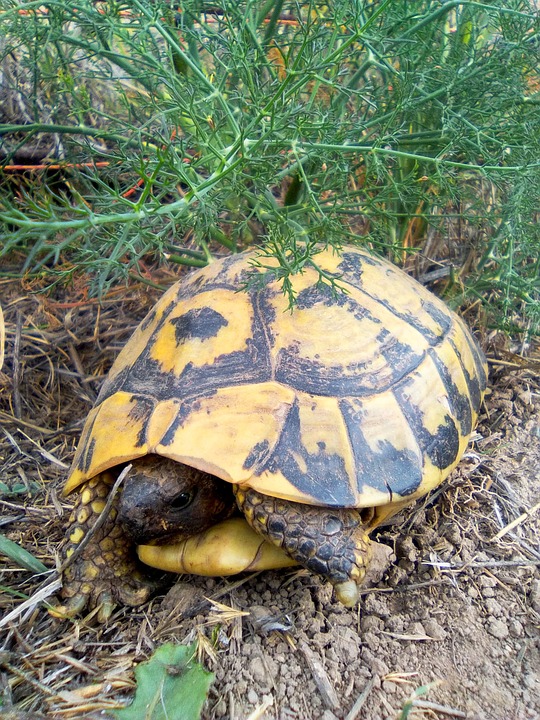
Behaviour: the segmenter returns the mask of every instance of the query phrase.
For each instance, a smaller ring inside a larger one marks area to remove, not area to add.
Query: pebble
[[[247,699],[250,704],[255,705],[258,703],[258,695],[251,687],[248,691],[247,695]]]
[[[428,635],[436,640],[443,640],[447,637],[447,633],[443,627],[434,619],[428,619],[424,621],[424,627],[427,634]]]
[[[360,625],[362,632],[377,632],[383,628],[383,623],[382,619],[374,615],[368,615],[361,618]]]
[[[372,614],[376,615],[381,618],[389,617],[390,613],[388,606],[384,600],[375,594],[367,595],[364,602],[364,611],[366,614]]]
[[[408,629],[407,634],[415,636],[423,637],[427,635],[424,625],[420,622],[416,621],[411,624]]]
[[[520,638],[524,636],[524,628],[522,624],[519,620],[513,619],[509,621],[508,626],[510,636],[516,638]]]
[[[485,603],[485,607],[489,615],[496,617],[500,617],[504,615],[503,608],[497,600],[493,598],[486,598]]]
[[[266,670],[263,662],[260,657],[256,656],[251,660],[250,665],[250,672],[254,680],[260,682],[264,682],[266,679]]]
[[[481,575],[478,580],[479,585],[484,588],[492,588],[496,586],[497,585],[497,581],[493,578],[486,575]]]
[[[499,619],[495,618],[490,618],[487,623],[487,630],[489,634],[496,638],[501,639],[506,639],[509,635],[509,631],[508,627],[505,622]]]

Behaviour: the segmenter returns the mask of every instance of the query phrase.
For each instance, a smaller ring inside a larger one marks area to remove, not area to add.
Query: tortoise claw
[[[357,583],[353,580],[348,580],[343,582],[335,584],[334,587],[335,593],[337,598],[345,607],[350,608],[354,607],[358,601],[359,597],[359,588]]]

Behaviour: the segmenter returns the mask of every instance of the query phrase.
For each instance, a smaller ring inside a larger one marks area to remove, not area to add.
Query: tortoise
[[[440,300],[399,268],[354,246],[344,246],[340,253],[324,247],[291,278],[295,302],[292,311],[279,279],[277,261],[264,259],[254,250],[216,260],[171,286],[141,323],[116,360],[87,419],[64,492],[79,491],[68,531],[67,556],[72,555],[102,511],[115,478],[128,463],[132,465],[107,520],[64,573],[65,611],[74,614],[100,604],[102,617],[108,617],[116,603],[138,605],[151,591],[136,559],[135,545],[156,545],[150,562],[158,567],[168,545],[205,532],[218,523],[217,542],[226,557],[229,532],[257,534],[266,553],[269,545],[278,549],[261,568],[297,563],[332,583],[339,601],[354,606],[370,555],[369,533],[383,521],[442,482],[460,461],[475,424],[486,386],[486,361],[465,323]],[[212,554],[197,563],[201,574],[220,575],[224,566]],[[177,571],[194,566],[185,547]],[[230,556],[234,573],[244,568]],[[248,569],[260,567],[255,556]],[[235,513],[245,520],[227,519]]]

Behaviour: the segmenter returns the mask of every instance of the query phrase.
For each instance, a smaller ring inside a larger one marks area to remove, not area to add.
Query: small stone
[[[250,665],[250,672],[254,680],[260,682],[265,682],[267,673],[262,660],[260,657],[256,656],[251,660]]]
[[[248,691],[247,695],[247,699],[250,704],[255,705],[258,703],[258,695],[251,687]]]
[[[395,561],[395,555],[392,548],[382,543],[372,543],[372,557],[367,569],[366,574],[362,582],[363,587],[370,587],[379,584],[384,576]]]
[[[505,622],[497,618],[490,618],[487,623],[487,630],[489,634],[496,638],[501,639],[506,639],[509,635],[509,631],[508,627]]]
[[[407,534],[406,536],[399,538],[397,543],[398,551],[401,557],[407,559],[413,563],[417,561],[418,557],[418,553],[411,536]]]
[[[367,595],[364,601],[364,611],[366,614],[374,614],[381,618],[387,618],[391,614],[387,604],[384,599],[374,594],[370,595]]]
[[[497,600],[493,598],[487,598],[485,602],[485,607],[489,615],[495,617],[500,617],[504,616],[503,608]]]
[[[431,637],[436,640],[444,640],[447,636],[447,634],[443,627],[434,619],[428,619],[423,622],[426,633]]]
[[[395,587],[409,578],[409,574],[404,568],[394,565],[390,570],[388,574],[388,583],[391,587]]]
[[[378,634],[372,632],[368,632],[364,634],[362,639],[365,645],[369,648],[373,650],[379,648],[380,644],[380,638]]]
[[[513,619],[508,622],[508,627],[510,636],[516,638],[520,638],[524,636],[524,628],[522,624],[519,620]]]
[[[360,625],[362,632],[375,632],[380,631],[383,627],[383,623],[382,619],[374,615],[368,615],[361,618]]]
[[[415,636],[420,636],[422,637],[427,635],[425,628],[423,624],[419,622],[413,622],[408,629],[408,634]]]
[[[478,580],[479,585],[483,588],[492,588],[496,586],[497,585],[497,581],[493,578],[489,576],[485,575],[481,575]]]

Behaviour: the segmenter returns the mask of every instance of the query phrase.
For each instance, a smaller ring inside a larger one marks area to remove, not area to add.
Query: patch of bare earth
[[[133,665],[149,656],[155,647],[169,640],[184,643],[198,638],[203,662],[216,676],[203,715],[206,720],[256,718],[322,720],[395,720],[413,691],[430,684],[427,694],[418,695],[409,718],[464,718],[479,720],[533,720],[540,717],[540,510],[540,383],[537,369],[497,370],[475,443],[457,472],[427,499],[378,532],[376,539],[396,553],[393,563],[385,555],[376,585],[366,588],[357,610],[346,610],[333,599],[331,588],[301,571],[282,571],[226,580],[185,577],[138,610],[120,608],[106,627],[99,626],[91,616],[75,621],[53,619],[41,604],[8,618],[23,602],[52,578],[39,578],[7,561],[2,563],[0,609],[5,624],[0,630],[0,717],[102,718],[133,692]],[[84,418],[115,355],[157,295],[143,286],[107,296],[101,307],[73,290],[68,298],[33,295],[12,281],[0,285],[0,300],[6,316],[6,361],[0,376],[0,460],[1,464],[0,531],[54,569],[72,501],[61,498],[61,489]],[[217,602],[241,612],[229,613]]]

